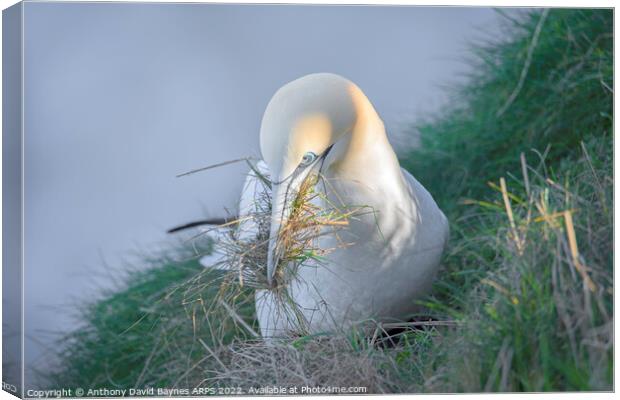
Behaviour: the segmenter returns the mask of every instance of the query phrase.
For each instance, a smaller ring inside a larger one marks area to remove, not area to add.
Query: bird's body
[[[322,236],[319,247],[332,250],[322,261],[303,265],[288,289],[292,301],[302,313],[307,324],[305,328],[311,333],[315,333],[348,327],[352,324],[370,319],[378,321],[391,321],[404,319],[416,309],[416,300],[428,293],[447,238],[447,222],[430,195],[408,172],[398,168],[395,178],[401,181],[394,187],[383,184],[386,180],[379,181],[377,186],[340,199],[355,204],[371,205],[377,212],[362,215],[347,228],[338,232],[338,238],[333,235]],[[257,315],[263,337],[286,335],[299,330],[299,322],[290,308],[277,295],[268,290],[258,290],[256,294]]]
[[[411,175],[401,168],[386,135],[383,123],[366,97],[357,86],[344,78],[331,74],[313,74],[289,83],[277,92],[267,108],[261,129],[261,148],[266,162],[259,162],[259,169],[273,181],[273,191],[270,195],[273,211],[271,223],[268,270],[271,277],[278,263],[278,238],[288,217],[290,198],[309,173],[318,173],[324,181],[315,186],[322,195],[315,198],[318,208],[334,204],[362,207],[367,211],[349,218],[348,225],[336,231],[327,230],[316,239],[319,249],[331,249],[319,260],[311,259],[300,266],[286,288],[288,301],[283,301],[283,295],[267,289],[256,291],[256,309],[262,335],[268,337],[304,332],[314,333],[347,327],[358,322],[371,319],[378,321],[399,320],[405,318],[416,309],[416,300],[428,293],[448,237],[447,220],[427,190]],[[240,217],[253,214],[264,189],[253,172],[246,179],[240,205]],[[251,239],[259,230],[250,219],[240,225],[240,240]],[[314,160],[306,166],[307,158]]]

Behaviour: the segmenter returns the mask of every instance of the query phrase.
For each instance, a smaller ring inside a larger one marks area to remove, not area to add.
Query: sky
[[[286,6],[100,3],[25,3],[25,67],[24,71],[25,121],[25,320],[27,365],[40,367],[55,334],[69,331],[78,323],[72,313],[76,304],[96,298],[101,287],[109,287],[122,262],[136,261],[135,252],[152,253],[173,241],[164,231],[175,225],[208,216],[224,216],[226,208],[234,210],[246,167],[238,164],[177,179],[175,175],[194,168],[245,156],[260,156],[258,133],[263,111],[274,92],[285,83],[312,72],[333,72],[347,77],[361,87],[384,120],[389,135],[398,152],[411,138],[402,134],[407,126],[442,109],[449,97],[442,88],[461,80],[470,68],[465,62],[470,42],[499,34],[500,16],[489,8],[439,8],[367,6]]]

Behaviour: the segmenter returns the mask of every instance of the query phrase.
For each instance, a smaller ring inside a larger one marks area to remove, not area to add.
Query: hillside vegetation
[[[452,89],[453,98],[449,108],[410,129],[421,145],[400,157],[402,164],[422,182],[445,211],[451,223],[451,240],[432,296],[422,302],[432,320],[418,318],[390,337],[379,326],[371,338],[353,332],[299,338],[269,346],[256,337],[251,294],[244,292],[215,305],[217,272],[205,272],[193,258],[193,249],[173,250],[174,256],[149,261],[150,268],[128,275],[126,286],[106,294],[101,300],[81,307],[85,323],[59,344],[60,369],[52,375],[45,375],[50,387],[118,388],[143,387],[189,388],[238,387],[247,392],[249,387],[278,386],[366,386],[369,393],[600,390],[612,390],[613,367],[613,14],[611,10],[549,10],[526,11],[519,18],[505,17],[506,36],[472,47],[472,72],[466,84]]]
[[[613,58],[612,13],[608,10],[552,10],[548,12],[531,12],[519,20],[508,22],[509,40],[476,47],[475,70],[466,85],[456,90],[452,109],[418,128],[422,146],[404,157],[402,162],[429,190],[451,219],[452,234],[450,250],[431,306],[463,322],[463,329],[457,329],[445,360],[441,383],[433,384],[435,390],[503,390],[518,391],[610,389],[612,380],[613,210]]]

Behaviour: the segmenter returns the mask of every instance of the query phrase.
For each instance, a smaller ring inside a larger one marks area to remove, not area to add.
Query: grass
[[[612,364],[613,174],[612,103],[613,99],[612,14],[609,10],[552,10],[547,14],[535,11],[508,25],[509,40],[477,47],[475,71],[465,86],[455,90],[452,108],[435,119],[416,128],[422,145],[407,156],[403,163],[426,186],[451,219],[452,237],[443,272],[429,306],[465,322],[466,329],[455,334],[462,350],[454,352],[468,357],[449,361],[436,390],[464,391],[501,390],[518,391],[611,389]],[[540,25],[540,33],[527,72],[523,73],[536,30]],[[582,289],[584,280],[599,281],[594,291]],[[511,103],[506,102],[518,87],[518,94]],[[573,236],[579,251],[569,244]]]
[[[458,230],[453,239],[454,246],[445,260],[445,269],[430,306],[464,323],[455,331],[444,335],[449,352],[440,351],[435,360],[445,366],[443,371],[434,371],[434,384],[427,390],[479,391],[611,390],[613,353],[612,206],[613,182],[611,176],[612,154],[608,143],[594,140],[583,146],[581,156],[559,168],[553,176],[546,175],[542,168],[538,170],[527,167],[529,186],[522,185],[525,179],[508,186],[503,177],[494,201],[478,202],[478,213],[456,221],[469,230]],[[590,160],[598,162],[598,168],[590,168]],[[472,223],[479,229],[471,236]]]
[[[257,291],[269,291],[276,303],[277,311],[287,322],[289,329],[297,335],[308,334],[307,322],[303,312],[291,297],[287,289],[292,282],[299,279],[297,271],[311,262],[313,267],[324,265],[324,256],[335,249],[319,247],[318,243],[321,236],[328,234],[339,236],[339,230],[349,225],[349,220],[369,212],[366,207],[341,205],[329,200],[317,187],[330,184],[321,174],[310,174],[302,179],[297,190],[291,190],[291,200],[287,212],[288,217],[279,228],[278,240],[274,249],[279,259],[270,282],[266,266],[269,244],[269,237],[272,214],[269,177],[262,174],[257,166],[251,165],[254,181],[254,199],[252,204],[243,205],[244,209],[240,217],[223,225],[210,228],[221,233],[226,230],[217,243],[219,253],[223,255],[216,265],[209,266],[186,285],[186,292],[194,292],[201,302],[206,302],[216,307],[204,307],[209,314],[215,312],[222,306],[235,315],[235,310],[229,303],[234,302],[240,294]],[[217,287],[218,291],[216,298],[204,299],[201,295],[205,284]],[[246,330],[256,336],[254,328],[241,318],[235,318],[241,323],[246,325]],[[212,278],[214,267],[224,271],[216,279]],[[196,285],[202,275],[210,276],[204,283]],[[349,244],[340,237],[340,246],[344,247]],[[192,238],[200,239],[206,236],[202,233]]]
[[[186,383],[183,376],[177,371],[191,371],[191,367],[203,357],[204,346],[214,345],[212,338],[217,338],[223,342],[244,338],[245,332],[225,313],[213,314],[207,319],[197,316],[204,307],[200,296],[214,298],[217,293],[217,286],[202,283],[221,278],[221,273],[214,271],[206,276],[195,255],[195,249],[174,246],[173,250],[145,262],[150,267],[130,270],[125,278],[127,285],[105,292],[99,300],[78,307],[84,324],[58,342],[61,367],[53,372],[42,376],[57,387],[108,388],[168,387]],[[251,316],[252,311],[248,301],[241,296],[236,303],[237,310],[245,317]],[[201,290],[199,295],[191,289]]]
[[[451,241],[432,295],[423,302],[435,321],[410,323],[390,338],[386,326],[379,326],[371,338],[353,330],[334,335],[306,336],[268,345],[255,337],[252,291],[247,288],[225,298],[226,307],[214,300],[222,273],[200,269],[192,249],[173,249],[170,256],[148,261],[150,266],[127,276],[128,284],[81,308],[84,324],[59,342],[61,366],[55,373],[46,376],[50,387],[146,387],[191,388],[281,386],[367,386],[368,393],[518,391],[611,390],[613,371],[613,123],[612,11],[608,10],[570,10],[530,11],[515,19],[505,18],[506,37],[472,47],[473,72],[465,85],[451,89],[454,96],[449,108],[410,129],[421,145],[399,159],[430,191],[451,220]]]

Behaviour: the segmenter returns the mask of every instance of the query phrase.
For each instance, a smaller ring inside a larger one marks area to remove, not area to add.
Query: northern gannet
[[[301,327],[309,334],[344,328],[366,320],[385,321],[406,319],[416,308],[416,301],[429,292],[449,235],[448,221],[430,194],[410,173],[400,167],[397,157],[388,140],[383,122],[369,100],[358,86],[343,77],[329,73],[318,73],[302,77],[285,85],[277,91],[267,106],[260,128],[260,146],[263,159],[257,166],[272,182],[271,206],[272,210],[267,267],[268,278],[272,279],[278,261],[278,238],[300,183],[311,173],[320,174],[329,184],[316,186],[325,195],[319,201],[368,206],[373,211],[350,219],[349,225],[335,233],[321,236],[319,247],[333,250],[325,255],[322,261],[301,266],[287,288],[290,302],[283,302],[281,297],[270,290],[257,290],[255,296],[257,317],[263,337],[275,337],[298,333]],[[257,201],[259,183],[256,174],[248,173],[240,203],[240,216],[251,214]],[[258,231],[250,220],[242,224],[242,235],[247,237]]]
[[[319,207],[334,204],[361,206],[372,211],[350,217],[348,225],[336,231],[328,231],[317,238],[319,249],[331,249],[319,260],[309,259],[300,266],[284,288],[255,290],[256,313],[262,336],[266,338],[338,330],[369,320],[381,322],[406,320],[417,308],[416,301],[429,292],[447,242],[449,231],[447,219],[427,190],[408,172],[400,167],[396,154],[388,140],[383,122],[369,100],[358,86],[343,77],[329,73],[317,73],[302,77],[287,84],[278,90],[267,105],[260,128],[260,147],[263,159],[254,167],[260,174],[251,170],[246,177],[239,205],[237,240],[256,240],[260,229],[253,216],[268,203],[271,210],[266,268],[267,277],[270,284],[280,260],[279,240],[301,183],[312,174],[322,176],[314,188],[323,195],[314,199]],[[216,251],[200,260],[206,268],[226,264],[225,255]],[[211,224],[210,220],[180,226],[170,232],[204,223]],[[271,187],[265,195],[264,177],[270,179]]]

